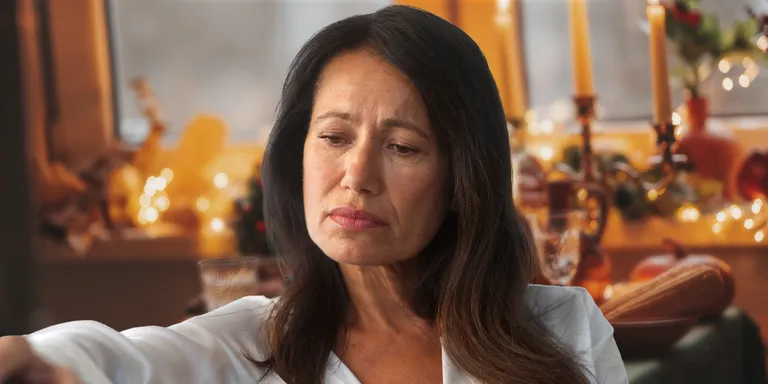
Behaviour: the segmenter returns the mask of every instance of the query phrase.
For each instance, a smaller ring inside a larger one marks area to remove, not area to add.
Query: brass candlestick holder
[[[607,177],[622,174],[626,175],[643,193],[647,200],[649,194],[661,195],[681,171],[692,171],[692,166],[685,155],[676,153],[676,140],[675,133],[676,127],[672,122],[652,124],[657,138],[658,154],[649,159],[650,166],[662,166],[662,176],[657,180],[646,180],[633,168],[627,164],[621,163],[614,164],[607,174],[599,175],[595,172],[592,144],[592,122],[595,116],[596,96],[575,96],[574,100],[578,121],[581,127],[582,145],[582,165],[579,173],[565,165],[559,164],[554,171],[565,174],[587,193],[581,192],[580,197],[585,200],[593,199],[597,202],[587,203],[590,220],[589,226],[593,232],[589,240],[599,243],[605,228],[605,223],[609,202]]]
[[[578,193],[579,200],[585,201],[587,206],[588,223],[583,240],[593,245],[598,245],[604,232],[608,209],[609,200],[607,191],[608,187],[603,176],[596,174],[592,146],[592,123],[595,117],[596,96],[591,95],[583,96],[579,95],[573,98],[576,110],[577,120],[581,128],[582,146],[581,168],[578,172],[564,164],[558,164],[552,172],[563,174],[574,183],[575,189]]]
[[[675,134],[676,126],[670,122],[665,123],[656,123],[652,125],[657,136],[657,144],[658,154],[649,159],[650,166],[662,166],[662,176],[660,179],[653,181],[644,180],[635,169],[623,163],[615,164],[610,171],[612,176],[620,174],[624,174],[643,192],[646,199],[650,192],[659,196],[681,171],[689,171],[693,168],[685,155],[675,153],[676,145],[676,139]]]
[[[575,104],[577,119],[581,128],[582,144],[582,158],[581,168],[578,172],[563,164],[557,165],[553,172],[564,174],[573,186],[572,190],[576,192],[578,200],[585,203],[587,216],[581,236],[579,265],[572,284],[585,287],[596,302],[601,302],[606,288],[611,282],[611,266],[610,261],[601,250],[599,245],[604,232],[607,217],[609,201],[608,187],[603,175],[598,175],[595,170],[592,146],[592,123],[595,117],[595,111],[596,97],[592,95],[579,96],[573,98]],[[559,202],[551,201],[555,196],[550,196],[550,207],[556,206]],[[574,196],[565,196],[567,200]]]
[[[652,181],[644,180],[640,174],[626,164],[617,164],[605,174],[598,174],[595,169],[592,142],[592,123],[595,117],[595,106],[597,98],[591,95],[574,97],[577,119],[581,128],[582,150],[581,168],[578,172],[565,165],[558,165],[554,171],[565,174],[574,184],[578,199],[586,203],[586,210],[588,215],[586,228],[583,232],[580,254],[580,264],[573,284],[585,287],[598,303],[602,300],[605,289],[611,282],[611,262],[599,247],[606,225],[610,199],[608,177],[623,173],[639,187],[648,199],[649,191],[656,191],[657,195],[662,193],[681,171],[692,169],[685,155],[675,153],[676,143],[674,123],[658,123],[653,125],[657,138],[658,154],[650,159],[651,164],[662,166],[663,176],[658,180]]]

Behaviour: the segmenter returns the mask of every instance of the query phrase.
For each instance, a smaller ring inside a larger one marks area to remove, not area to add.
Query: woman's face
[[[303,186],[305,214],[309,235],[322,251],[337,262],[365,266],[385,265],[413,258],[432,240],[443,221],[448,207],[447,194],[448,164],[445,155],[441,153],[424,104],[417,90],[401,72],[370,51],[360,50],[338,56],[327,65],[320,78],[303,155]]]

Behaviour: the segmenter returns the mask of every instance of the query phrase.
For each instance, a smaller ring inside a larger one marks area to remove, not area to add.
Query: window
[[[136,107],[129,83],[134,76],[145,76],[153,88],[168,124],[166,142],[175,143],[186,124],[198,113],[211,113],[222,117],[228,125],[230,142],[258,142],[264,140],[269,132],[285,74],[290,62],[302,44],[321,28],[337,20],[357,14],[372,12],[391,2],[386,0],[143,0],[108,0],[114,60],[119,133],[127,142],[141,141],[147,132],[146,123]]]
[[[230,142],[261,142],[268,134],[286,70],[297,49],[315,32],[329,23],[355,14],[371,12],[393,1],[386,0],[105,0],[109,3],[119,134],[129,142],[141,141],[147,130],[146,122],[137,110],[128,83],[133,76],[146,76],[155,90],[159,102],[170,125],[166,138],[168,143],[175,142],[187,122],[197,113],[211,113],[221,116],[230,127]],[[596,86],[603,120],[650,120],[652,108],[648,46],[648,39],[642,27],[645,17],[645,0],[588,0],[591,26],[591,45]],[[571,58],[566,0],[521,0],[530,105],[546,117],[564,105],[570,110],[572,89]],[[758,75],[747,88],[739,85],[738,77],[745,71],[740,61],[735,61],[727,75],[715,70],[702,85],[702,90],[710,99],[712,116],[755,115],[768,113],[768,105],[764,101],[768,84],[768,74]],[[704,11],[716,11],[724,28],[746,16],[745,6],[765,7],[763,0],[700,0]],[[682,86],[673,82],[671,86],[674,104],[682,102]],[[730,92],[723,89],[724,78],[731,78],[734,85]],[[463,0],[463,9],[474,6],[473,0]]]
[[[650,120],[652,108],[648,46],[648,38],[642,28],[645,17],[645,0],[588,0],[593,68],[596,89],[601,107],[603,120]],[[560,101],[568,101],[572,92],[571,52],[568,35],[569,31],[566,0],[549,1],[533,0],[522,0],[523,33],[528,74],[529,102],[532,108],[536,108],[544,116],[551,115],[550,109]],[[727,75],[715,70],[700,88],[710,99],[710,107],[712,116],[753,115],[768,113],[768,105],[765,101],[768,91],[768,74],[759,74],[747,88],[740,86],[738,79],[744,70],[740,60],[734,62]],[[766,6],[764,0],[701,0],[700,6],[704,11],[717,13],[722,27],[728,28],[734,20],[743,20],[746,16],[745,6],[749,5],[759,9]],[[671,87],[673,103],[680,103],[682,98],[682,86],[672,82]],[[729,93],[723,89],[723,79],[730,77],[735,85]],[[670,63],[670,71],[675,64]]]

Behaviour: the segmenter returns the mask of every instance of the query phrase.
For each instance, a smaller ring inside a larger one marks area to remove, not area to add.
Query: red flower
[[[684,24],[686,24],[692,27],[698,27],[701,23],[702,18],[702,14],[700,12],[676,6],[672,8],[673,17],[678,21]]]
[[[263,221],[259,221],[256,223],[256,227],[257,231],[261,232],[265,232],[266,230],[265,222]]]

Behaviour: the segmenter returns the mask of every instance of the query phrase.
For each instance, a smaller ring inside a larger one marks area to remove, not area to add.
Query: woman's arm
[[[151,326],[135,328],[122,332],[118,332],[100,323],[89,321],[79,321],[56,325],[26,336],[34,351],[48,362],[71,370],[85,383],[135,384],[154,383],[171,383],[256,382],[264,372],[247,360],[242,353],[247,353],[258,359],[264,358],[264,350],[259,333],[269,300],[262,297],[248,297],[210,313],[167,328]]]

